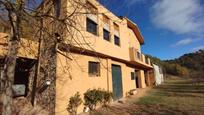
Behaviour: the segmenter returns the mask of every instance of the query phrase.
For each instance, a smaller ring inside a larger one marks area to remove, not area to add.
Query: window
[[[89,71],[88,69],[89,75],[93,75],[100,76],[100,63],[98,62],[89,62],[89,68],[88,66]]]
[[[140,52],[137,52],[136,56],[137,54],[137,59],[140,60],[141,60],[141,56]]]
[[[103,30],[103,38],[108,41],[110,41],[110,32],[108,30],[104,29]]]
[[[109,28],[110,24],[110,20],[107,16],[103,14],[103,19],[102,17],[103,21],[103,36],[104,40],[110,41],[110,26]]]
[[[118,36],[114,35],[114,44],[120,46],[120,38]]]
[[[55,1],[54,5],[55,9],[55,16],[58,17],[60,16],[61,4],[61,0],[55,0],[54,3]]]
[[[135,72],[131,72],[131,80],[135,80],[136,74]]]
[[[97,35],[97,23],[88,18],[87,19],[86,23],[87,29],[87,31],[95,35]]]
[[[119,35],[120,37],[119,31],[119,27],[115,22],[114,25],[114,44],[120,46],[120,38]]]
[[[95,35],[99,34],[98,33],[98,14],[97,16],[98,13],[97,8],[93,5],[91,3],[87,2],[86,5],[87,9],[86,7],[87,12],[87,16],[86,25],[87,31]]]

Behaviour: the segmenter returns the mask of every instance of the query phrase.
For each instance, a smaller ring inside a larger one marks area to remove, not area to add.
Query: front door
[[[122,98],[123,94],[122,85],[122,80],[121,67],[118,65],[112,65],[112,79],[113,93],[113,99],[116,100]]]

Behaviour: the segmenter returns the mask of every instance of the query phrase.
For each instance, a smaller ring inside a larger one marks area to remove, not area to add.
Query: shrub
[[[91,89],[87,90],[84,94],[84,98],[85,102],[84,105],[88,107],[89,107],[90,110],[95,110],[96,105],[99,104],[103,104],[103,106],[107,106],[107,104],[111,101],[112,97],[112,93],[109,92],[104,90],[98,89],[89,90]]]
[[[82,98],[81,100],[80,95],[78,91],[74,96],[70,97],[68,107],[67,109],[70,114],[72,115],[76,115],[77,113],[77,108],[81,105],[82,101]]]
[[[102,105],[103,103],[103,107],[105,107],[111,102],[113,95],[111,92],[106,91],[102,91],[103,98]]]

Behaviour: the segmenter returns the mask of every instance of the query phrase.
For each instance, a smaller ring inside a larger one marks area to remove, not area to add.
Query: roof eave
[[[125,16],[125,18],[127,21],[128,28],[129,26],[133,31],[141,45],[145,44],[144,43],[144,39],[137,25],[133,22],[127,18]]]

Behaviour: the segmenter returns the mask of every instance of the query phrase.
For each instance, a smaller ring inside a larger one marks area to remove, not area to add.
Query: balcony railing
[[[150,65],[151,65],[151,62],[149,58],[140,52],[138,52],[140,51],[132,47],[131,49],[130,47],[130,61],[134,61],[145,64]]]

